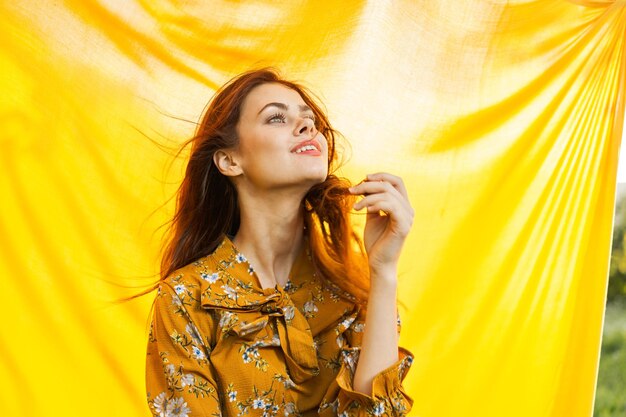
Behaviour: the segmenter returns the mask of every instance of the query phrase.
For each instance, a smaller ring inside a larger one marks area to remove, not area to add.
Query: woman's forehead
[[[298,92],[279,83],[267,83],[258,86],[252,89],[244,101],[243,106],[243,112],[252,111],[255,115],[269,103],[282,103],[290,107],[293,106],[297,107],[306,104]]]

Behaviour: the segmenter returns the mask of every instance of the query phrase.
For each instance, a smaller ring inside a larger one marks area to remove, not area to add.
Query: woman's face
[[[290,188],[301,188],[304,194],[313,185],[324,181],[328,173],[328,154],[326,138],[315,128],[313,111],[307,106],[299,93],[278,83],[267,83],[256,87],[250,92],[243,102],[239,121],[236,127],[239,139],[239,146],[233,154],[239,166],[241,175],[255,188],[265,189]],[[301,147],[308,144],[310,150]]]

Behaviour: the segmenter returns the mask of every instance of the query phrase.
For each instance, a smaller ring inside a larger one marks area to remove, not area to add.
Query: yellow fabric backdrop
[[[0,1],[0,189],[1,309],[4,317],[0,342],[0,400],[3,416],[67,415],[112,416],[148,415],[144,392],[145,324],[153,294],[118,306],[109,301],[135,291],[114,286],[150,283],[157,269],[160,228],[172,213],[172,200],[159,210],[181,180],[182,160],[168,168],[169,155],[153,143],[174,147],[190,134],[203,108],[216,86],[251,66],[278,65],[288,77],[303,80],[321,95],[337,128],[349,139],[352,156],[341,173],[358,182],[367,172],[387,171],[404,177],[417,216],[401,262],[400,299],[404,304],[402,343],[417,355],[405,384],[415,401],[412,417],[589,416],[593,404],[606,286],[618,155],[624,111],[626,1],[419,1],[321,2],[126,0],[8,1]]]

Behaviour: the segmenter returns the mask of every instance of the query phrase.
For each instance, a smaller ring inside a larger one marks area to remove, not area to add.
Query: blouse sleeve
[[[147,348],[146,369],[146,388],[148,405],[154,416],[185,415],[221,416],[220,403],[213,371],[209,362],[210,346],[209,341],[194,324],[188,312],[194,297],[184,285],[174,287],[162,281],[154,303]]]
[[[360,352],[362,337],[365,324],[364,317],[360,317],[351,323],[344,333],[347,346],[341,352],[342,359],[340,368],[335,379],[331,384],[318,410],[320,416],[358,417],[373,416],[407,416],[412,407],[413,400],[404,389],[402,383],[413,361],[414,356],[410,351],[402,347],[398,349],[399,358],[397,362],[379,373],[373,378],[371,395],[367,395],[361,392],[355,391],[353,387],[353,379]],[[399,336],[401,328],[401,322],[398,314],[397,330]]]

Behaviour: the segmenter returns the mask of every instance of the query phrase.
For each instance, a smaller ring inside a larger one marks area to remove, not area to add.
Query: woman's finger
[[[384,180],[373,180],[360,183],[355,186],[350,188],[351,193],[356,194],[362,194],[368,196],[378,194],[385,194],[389,196],[389,198],[397,198],[405,208],[410,211],[412,209],[408,200],[400,191],[390,183]]]
[[[407,215],[392,204],[384,200],[382,200],[367,206],[367,213],[379,213],[379,211],[383,211],[387,216],[389,216],[396,225],[394,229],[404,235],[408,234],[412,224],[412,217]]]
[[[367,174],[367,179],[375,181],[378,180],[383,180],[388,182],[399,192],[408,200],[408,194],[405,186],[402,179],[400,177],[384,172],[379,172],[371,174]]]
[[[368,209],[368,212],[375,212],[375,210],[369,208],[376,207],[386,207],[382,210],[389,214],[393,214],[396,218],[405,217],[412,217],[412,209],[407,209],[399,199],[389,199],[385,193],[377,193],[366,196],[354,205],[353,208],[358,211],[365,207]]]
[[[386,195],[383,193],[378,193],[374,194],[370,194],[364,197],[356,203],[353,206],[355,210],[359,210],[363,208],[384,200],[387,200]]]

